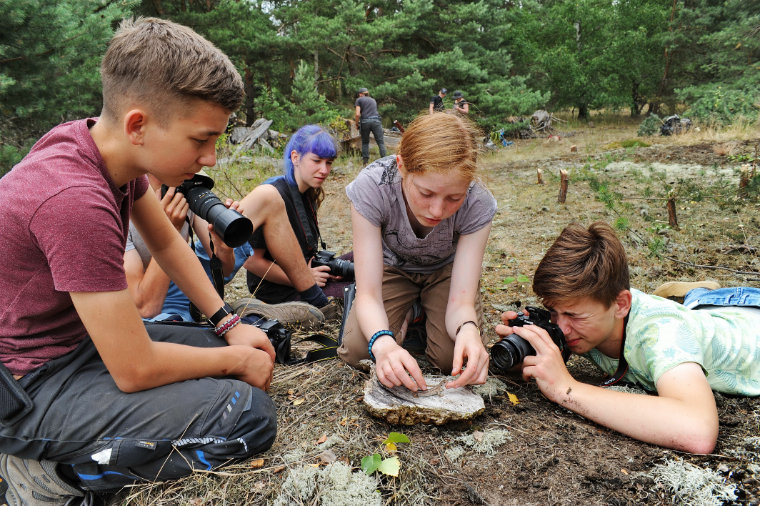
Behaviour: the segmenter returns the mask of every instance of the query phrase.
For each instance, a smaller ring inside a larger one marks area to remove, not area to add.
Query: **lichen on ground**
[[[358,504],[365,506],[378,506],[382,505],[382,499],[377,487],[377,481],[361,471],[353,471],[351,467],[341,462],[337,462],[321,469],[308,465],[295,468],[290,471],[273,503],[274,506],[288,506],[294,504],[314,504],[336,506],[354,506]]]
[[[719,506],[727,501],[732,501],[736,499],[735,486],[726,483],[726,480],[715,471],[708,469],[704,469],[686,462],[670,460],[662,464],[656,464],[649,474],[655,481],[663,484],[673,495],[674,504],[687,504],[712,505]]]

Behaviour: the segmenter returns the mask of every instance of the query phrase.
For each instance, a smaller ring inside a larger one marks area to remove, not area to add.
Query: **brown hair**
[[[130,99],[140,101],[162,120],[167,121],[174,111],[184,109],[171,106],[184,105],[191,99],[201,99],[215,103],[230,111],[237,109],[243,101],[243,85],[241,77],[227,56],[207,40],[188,27],[157,18],[125,19],[110,42],[101,65],[101,73],[103,88],[103,115],[117,120]]]
[[[414,119],[405,130],[397,152],[401,157],[405,170],[410,173],[423,173],[427,172],[446,173],[453,169],[458,171],[463,176],[474,180],[476,171],[479,146],[478,140],[483,134],[472,121],[460,116],[440,112],[431,114],[423,114]]]
[[[533,291],[546,304],[553,304],[583,297],[590,297],[610,307],[621,291],[630,289],[629,271],[626,255],[622,244],[611,227],[603,222],[595,222],[586,229],[578,223],[572,223],[565,228],[546,253],[539,264],[534,276]]]

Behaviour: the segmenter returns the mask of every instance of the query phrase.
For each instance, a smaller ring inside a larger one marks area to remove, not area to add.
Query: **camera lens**
[[[524,358],[529,355],[535,355],[535,351],[529,343],[524,339],[516,334],[511,334],[495,344],[491,349],[491,359],[492,369],[498,373],[505,373],[517,365],[523,362]]]
[[[252,236],[253,229],[251,221],[236,211],[226,207],[214,193],[204,186],[194,186],[186,191],[186,196],[190,209],[196,214],[214,226],[214,230],[224,241],[230,247],[238,247],[245,243]]]
[[[340,276],[347,280],[354,279],[354,267],[353,262],[347,260],[341,259],[333,259],[329,265],[332,273],[336,275]]]

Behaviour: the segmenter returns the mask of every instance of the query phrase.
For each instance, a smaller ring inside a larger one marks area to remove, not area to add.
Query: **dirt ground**
[[[760,400],[716,395],[721,427],[714,454],[691,455],[639,442],[588,421],[546,400],[535,385],[515,376],[499,376],[519,402],[515,405],[504,392],[486,400],[486,411],[472,421],[442,426],[395,426],[368,416],[360,401],[366,375],[335,360],[300,366],[277,366],[271,392],[278,409],[279,435],[273,447],[258,460],[232,466],[219,473],[199,474],[175,484],[136,487],[121,495],[126,504],[270,504],[278,498],[289,472],[299,464],[319,467],[336,460],[359,470],[362,457],[383,451],[382,442],[391,430],[404,433],[412,442],[399,445],[400,476],[379,478],[377,486],[384,504],[521,504],[760,504]],[[737,195],[740,164],[757,149],[758,140],[716,141],[704,138],[646,139],[653,146],[625,148],[611,140],[603,145],[582,144],[583,134],[553,142],[534,138],[484,156],[482,178],[497,198],[499,204],[484,262],[482,288],[488,332],[492,332],[501,311],[535,303],[529,280],[543,253],[564,226],[574,220],[584,224],[600,219],[617,225],[629,256],[633,286],[649,292],[665,281],[714,279],[726,286],[760,286],[759,190],[742,199]],[[359,169],[356,157],[335,166],[320,217],[321,230],[329,248],[342,253],[351,247],[350,217],[343,188]],[[682,495],[652,472],[670,461],[716,472],[722,484],[735,489],[732,499]],[[486,451],[450,452],[465,435],[494,433],[505,436]],[[597,384],[602,375],[582,358],[574,357],[567,364],[573,376]],[[566,202],[558,204],[559,170],[566,169],[571,177]],[[669,226],[665,199],[674,194],[679,229]],[[310,498],[287,501],[296,504],[322,504],[319,491]],[[246,296],[242,278],[235,280],[231,296]],[[542,169],[545,185],[537,184],[536,169]],[[337,325],[330,325],[321,332],[337,333]],[[628,128],[620,137],[635,138]],[[295,344],[296,354],[306,347]]]

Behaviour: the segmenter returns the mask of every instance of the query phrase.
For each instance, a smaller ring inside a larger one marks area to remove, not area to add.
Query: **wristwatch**
[[[208,321],[215,327],[219,326],[220,322],[228,315],[232,314],[234,311],[232,307],[227,303],[225,302],[223,306],[216,312],[208,318]]]

